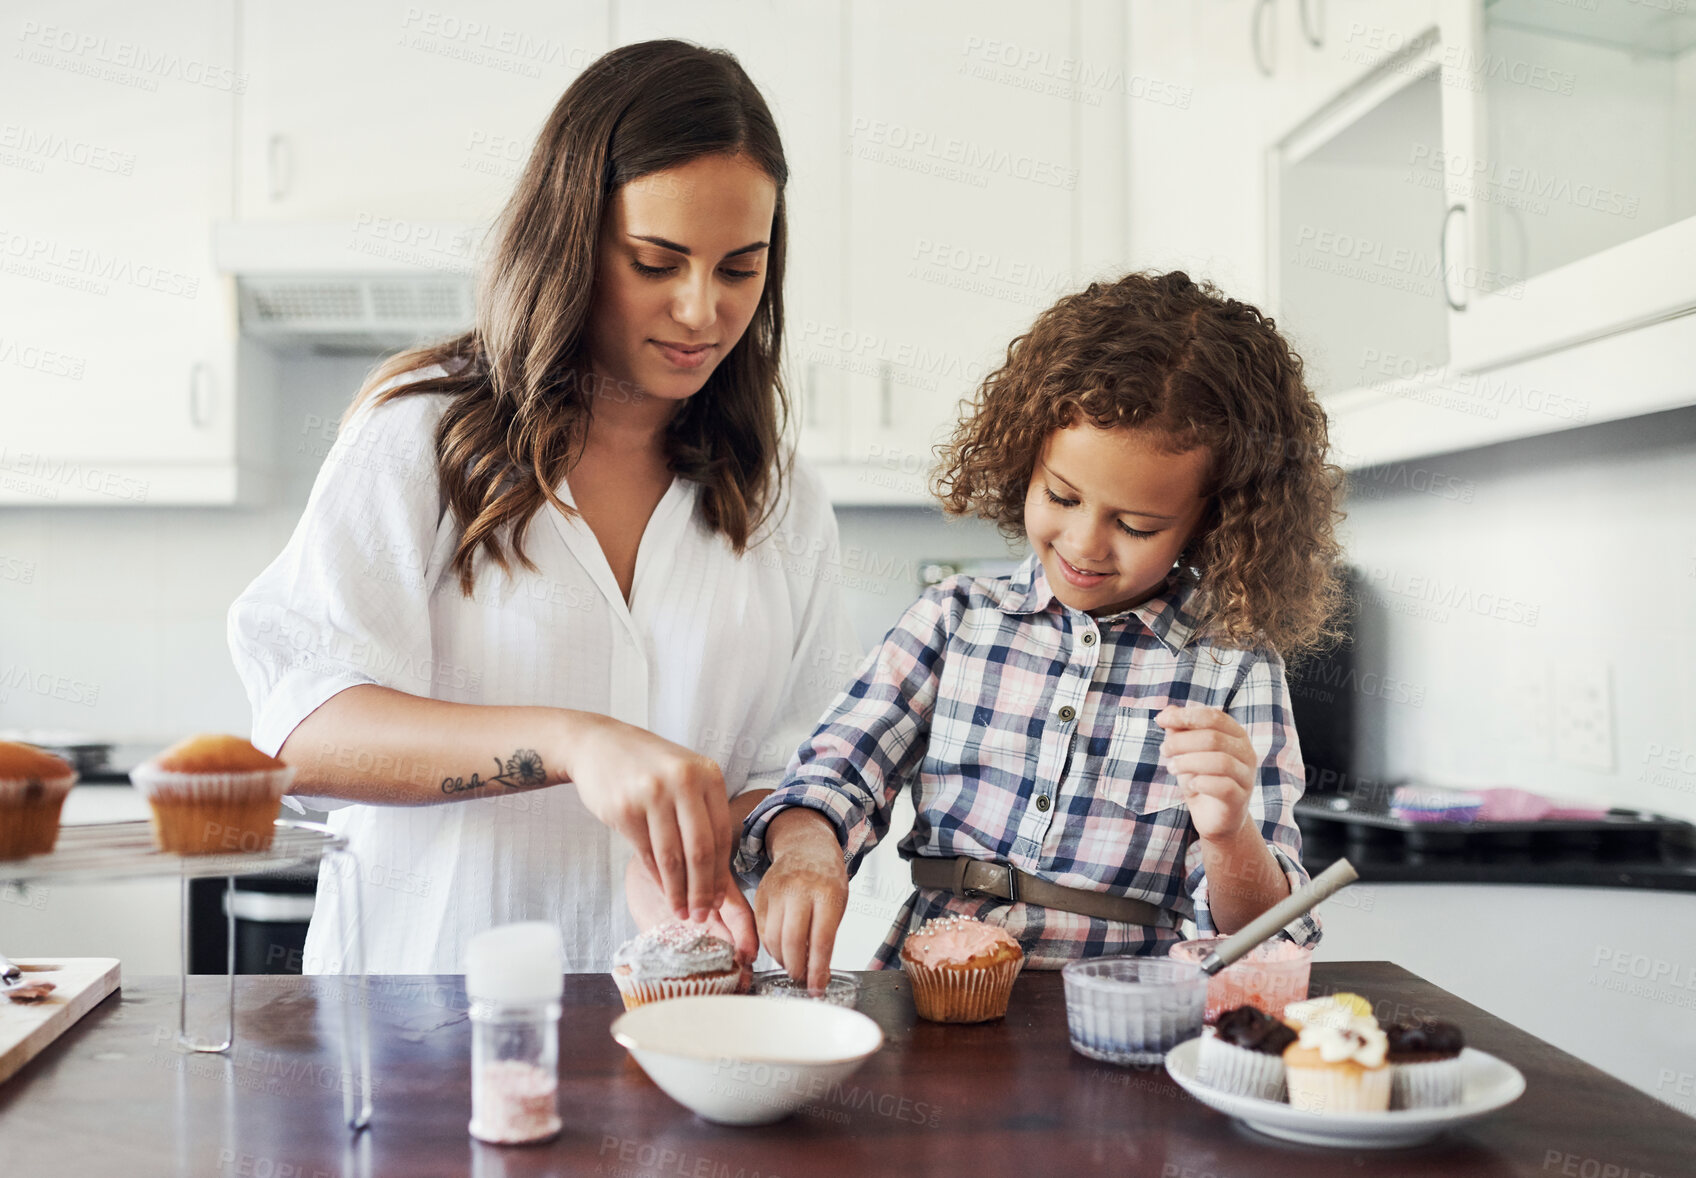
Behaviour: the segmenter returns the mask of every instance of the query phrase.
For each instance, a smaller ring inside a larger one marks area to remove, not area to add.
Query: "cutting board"
[[[0,989],[0,1083],[8,1079],[121,984],[118,958],[40,958],[36,959],[13,959],[27,982],[52,982],[57,988],[42,1001],[29,1004],[13,1002]]]

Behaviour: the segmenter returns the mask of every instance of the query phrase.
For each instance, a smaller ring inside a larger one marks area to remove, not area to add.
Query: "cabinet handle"
[[[1321,48],[1324,42],[1323,35],[1324,16],[1323,0],[1311,0],[1311,4],[1314,14],[1310,20],[1310,0],[1304,0],[1298,0],[1299,14],[1304,35],[1312,48]]]
[[[270,136],[267,146],[267,164],[270,200],[280,201],[292,185],[292,155],[287,138],[278,132]]]
[[[211,419],[208,400],[203,396],[203,390],[207,388],[210,374],[210,365],[204,361],[197,361],[191,368],[189,387],[189,413],[191,425],[197,428],[203,428],[210,424]]]
[[[893,424],[893,379],[891,365],[886,361],[881,361],[879,368],[880,427],[891,428]]]
[[[1251,19],[1251,46],[1256,65],[1262,74],[1267,77],[1273,77],[1275,70],[1275,62],[1266,44],[1265,31],[1267,25],[1265,17],[1275,0],[1257,0]]]
[[[1442,223],[1439,238],[1440,279],[1445,300],[1450,309],[1457,312],[1464,312],[1467,308],[1467,300],[1457,302],[1454,298],[1449,281],[1448,246],[1449,228],[1454,215],[1466,213],[1466,205],[1457,203],[1446,210]]]

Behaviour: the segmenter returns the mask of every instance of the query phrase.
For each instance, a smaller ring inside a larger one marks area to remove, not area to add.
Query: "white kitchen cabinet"
[[[1458,368],[1480,370],[1630,329],[1696,308],[1696,89],[1696,11],[1685,5],[1603,0],[1587,5],[1555,6],[1530,0],[1444,1],[1446,97],[1458,114],[1445,122],[1443,169],[1454,192],[1459,281],[1453,280],[1452,361]]]
[[[607,0],[491,0],[476,5],[446,8],[394,2],[348,4],[325,0],[237,0],[241,54],[249,82],[241,103],[236,217],[246,220],[331,220],[365,231],[379,218],[487,223],[498,212],[527,158],[535,135],[570,82],[609,46]],[[410,243],[370,231],[369,250],[402,249]],[[455,267],[464,260],[447,256],[443,264]]]
[[[670,36],[732,52],[760,90],[777,123],[789,169],[785,198],[788,232],[785,289],[785,380],[801,454],[819,463],[840,461],[846,425],[842,367],[815,346],[821,333],[841,322],[843,299],[843,216],[845,157],[841,147],[843,76],[842,20],[844,0],[825,0],[801,5],[772,0],[624,0],[617,5],[614,35],[619,45]]]
[[[4,224],[0,226],[0,399],[0,504],[230,503],[258,491],[260,405],[236,394],[237,341],[232,284],[213,270],[208,224],[229,209],[233,104],[244,79],[236,67],[230,5],[213,0],[191,0],[155,10],[89,0],[25,16],[0,81],[8,142]]]
[[[1696,17],[1676,10],[1602,0],[1589,7],[1440,0],[1428,28],[1322,104],[1272,147],[1267,215],[1272,307],[1308,362],[1310,382],[1325,401],[1344,462],[1356,467],[1501,441],[1696,402],[1696,382],[1688,374],[1689,325],[1678,320],[1696,304],[1696,136]]]
[[[839,270],[847,282],[841,319],[821,324],[804,342],[809,361],[841,372],[847,401],[846,464],[832,490],[838,501],[924,502],[933,445],[945,437],[982,378],[1002,362],[1008,344],[1042,310],[1089,275],[1115,272],[1124,265],[1122,220],[1104,211],[1118,206],[1123,188],[1121,121],[1129,83],[1123,60],[1123,24],[1107,6],[1087,2],[1045,9],[1017,3],[915,6],[884,0],[857,0],[848,7],[846,123],[841,144],[847,159],[847,191]]]

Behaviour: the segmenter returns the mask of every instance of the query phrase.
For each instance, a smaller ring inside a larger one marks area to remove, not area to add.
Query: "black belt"
[[[1175,923],[1168,912],[1153,904],[1139,899],[1060,885],[1036,877],[1007,864],[964,857],[950,859],[915,857],[911,862],[912,881],[917,887],[946,890],[958,897],[983,896],[1028,903],[1120,923],[1169,927]]]

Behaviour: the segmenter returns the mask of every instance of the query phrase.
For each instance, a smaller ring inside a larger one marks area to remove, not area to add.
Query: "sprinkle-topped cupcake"
[[[1016,940],[1004,929],[973,918],[952,914],[931,919],[908,935],[901,950],[901,962],[912,983],[915,1005],[919,1016],[932,1021],[966,1023],[987,1021],[1005,1016],[1013,983],[1024,963],[1024,953]]]
[[[56,842],[63,802],[77,778],[70,764],[61,758],[27,744],[0,741],[0,859],[14,859],[51,852]]]
[[[740,971],[732,944],[706,930],[702,925],[674,920],[661,923],[627,942],[614,953],[613,976],[627,1010],[649,1002],[680,996],[733,993],[740,980]]]

